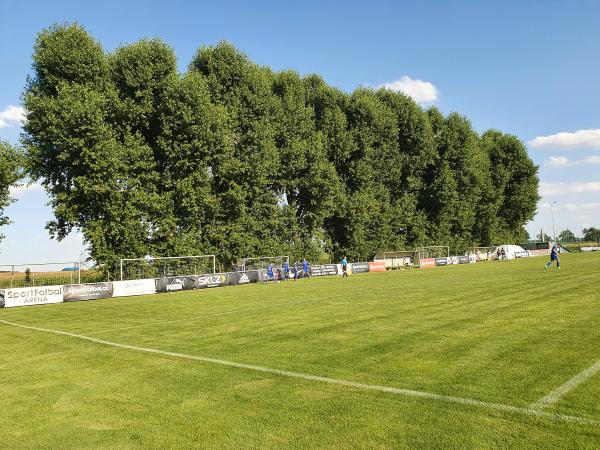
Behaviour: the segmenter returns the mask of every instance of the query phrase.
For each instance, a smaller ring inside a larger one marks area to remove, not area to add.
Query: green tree
[[[540,232],[540,233],[536,235],[536,239],[541,242],[548,242],[552,241],[552,238],[548,235],[546,233]]]
[[[482,144],[489,156],[490,162],[488,175],[490,184],[486,192],[484,203],[490,205],[486,221],[490,231],[489,241],[521,243],[524,234],[523,225],[533,218],[539,198],[538,191],[539,180],[537,175],[538,167],[534,165],[528,155],[525,147],[519,139],[511,135],[507,135],[495,130],[490,130],[482,135]],[[495,215],[495,220],[490,218],[489,214]]]
[[[23,177],[23,166],[24,162],[22,150],[17,147],[10,144],[8,142],[0,141],[0,227],[10,223],[9,217],[5,215],[5,210],[14,200],[11,196],[11,188],[18,186]],[[0,241],[5,237],[0,233]]]
[[[216,232],[217,246],[226,261],[230,262],[242,256],[287,252],[295,240],[297,227],[290,222],[293,212],[284,196],[278,176],[281,160],[276,141],[278,122],[278,100],[272,91],[273,79],[272,72],[253,63],[229,43],[221,42],[217,46],[200,48],[190,64],[190,71],[196,71],[206,78],[213,102],[224,107],[228,113],[232,144],[213,166],[214,186],[220,205],[218,222],[213,228]]]
[[[472,129],[471,125],[467,119],[453,112],[442,121],[436,123],[437,160],[433,172],[433,180],[430,185],[428,210],[431,222],[431,233],[437,244],[450,246],[456,253],[479,243],[477,232],[477,216],[482,196],[482,183],[485,176],[485,170],[489,165],[486,155],[480,149],[478,136]]]
[[[22,96],[28,115],[23,141],[27,151],[27,169],[32,180],[40,181],[49,194],[55,217],[47,226],[52,236],[62,240],[73,228],[82,231],[93,260],[110,267],[121,257],[139,257],[147,254],[167,256],[195,253],[216,253],[223,266],[244,256],[283,254],[317,260],[326,253],[366,259],[381,251],[419,245],[449,245],[458,252],[470,246],[519,241],[524,237],[524,224],[534,216],[537,199],[537,171],[520,140],[493,130],[477,136],[467,119],[455,113],[445,116],[435,107],[425,111],[407,96],[390,91],[359,88],[350,95],[328,85],[317,74],[303,77],[292,71],[276,72],[256,64],[227,41],[198,50],[185,73],[178,73],[174,50],[159,39],[144,39],[108,53],[79,25],[55,25],[39,34],[34,48],[33,73]]]
[[[576,238],[573,232],[568,229],[564,229],[566,230],[561,231],[558,236],[558,240],[561,242],[573,242],[577,239]]]
[[[586,241],[600,242],[600,229],[595,227],[590,227],[583,230],[583,240]]]

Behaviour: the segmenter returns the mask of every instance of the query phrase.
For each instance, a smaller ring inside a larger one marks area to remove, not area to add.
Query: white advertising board
[[[155,279],[141,279],[137,280],[117,281],[113,282],[113,297],[131,296],[152,294],[156,293]]]
[[[63,302],[63,286],[54,285],[56,286],[33,287],[21,288],[15,288],[0,290],[0,303],[4,302],[4,307],[14,307],[44,304],[60,303]]]

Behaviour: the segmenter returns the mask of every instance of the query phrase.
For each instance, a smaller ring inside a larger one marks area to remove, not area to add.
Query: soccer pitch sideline
[[[256,285],[1,310],[0,448],[400,448],[594,448],[600,445],[600,254],[562,254],[562,270],[544,272],[545,257],[432,269],[355,275],[347,279],[327,277],[265,285]]]

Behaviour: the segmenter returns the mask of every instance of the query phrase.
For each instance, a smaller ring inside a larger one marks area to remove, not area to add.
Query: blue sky
[[[536,218],[527,226],[532,234],[541,228],[552,236],[552,212],[557,233],[566,226],[579,235],[582,226],[600,225],[600,33],[600,1],[415,2],[351,2],[306,1],[294,5],[283,2],[261,2],[107,1],[101,2],[0,0],[0,139],[17,142],[19,135],[19,97],[30,69],[32,48],[37,32],[57,22],[79,21],[108,51],[143,37],[161,37],[175,49],[182,72],[198,47],[227,39],[247,53],[253,61],[278,69],[294,69],[302,74],[319,73],[330,84],[349,92],[360,85],[379,86],[386,83],[410,94],[425,105],[435,104],[445,113],[457,111],[467,116],[479,133],[493,127],[516,135],[527,143],[531,157],[540,167],[542,198]],[[35,186],[14,193],[19,200],[6,211],[14,222],[0,231],[7,236],[0,244],[0,263],[62,261],[78,259],[82,250],[80,236],[74,235],[60,243],[50,240],[44,227],[51,214],[44,191]]]

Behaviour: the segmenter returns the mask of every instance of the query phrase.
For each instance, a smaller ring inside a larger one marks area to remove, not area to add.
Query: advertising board
[[[250,283],[256,283],[260,281],[261,281],[261,270],[252,270],[246,272],[250,281]]]
[[[337,275],[338,273],[338,265],[334,264],[326,264],[322,265],[313,265],[311,268],[311,272],[312,276],[316,276]]]
[[[63,301],[68,302],[92,300],[111,297],[113,294],[113,286],[111,282],[103,282],[99,283],[65,285],[63,291]]]
[[[435,258],[423,258],[421,259],[420,260],[420,268],[432,268],[436,266],[436,262]]]
[[[352,273],[364,273],[369,272],[369,264],[367,263],[352,263],[350,264]]]
[[[18,288],[13,288],[0,290],[0,304],[7,308],[10,307],[16,307],[42,304],[63,303],[63,286],[56,285],[54,286]]]
[[[190,277],[182,276],[176,277],[166,277],[160,278],[155,280],[155,286],[156,292],[174,292],[184,290],[189,290],[194,289],[195,280]]]
[[[449,262],[447,257],[442,257],[444,258],[435,258],[435,265],[438,266],[444,266],[448,265]]]
[[[231,272],[231,273],[227,273],[227,285],[229,286],[233,286],[243,284],[247,284],[253,281],[251,279],[248,272]]]
[[[219,274],[209,274],[189,277],[194,280],[194,288],[197,289],[211,288],[216,287],[223,286],[227,285],[228,279],[228,273],[223,273]]]
[[[113,297],[130,296],[153,294],[156,292],[155,279],[151,278],[152,279],[145,279],[121,281],[117,281],[113,282]]]
[[[385,272],[386,268],[385,261],[377,261],[375,262],[369,262],[368,264],[369,272]]]

